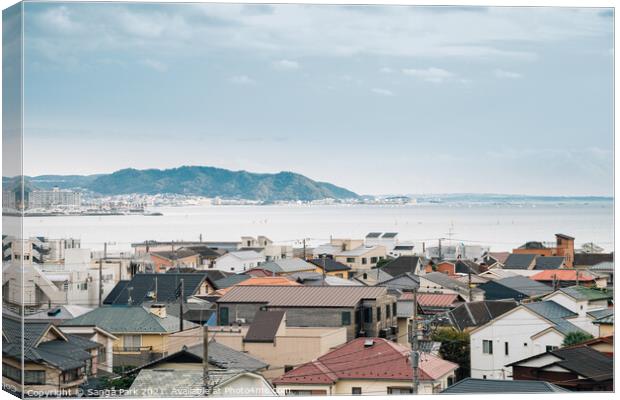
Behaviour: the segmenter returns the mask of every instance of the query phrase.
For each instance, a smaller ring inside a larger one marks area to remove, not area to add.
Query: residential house
[[[561,270],[544,270],[530,277],[530,279],[543,283],[555,289],[562,287],[574,286],[578,281],[580,286],[605,288],[607,285],[606,279],[598,277],[586,271],[582,271],[575,269],[563,269]]]
[[[613,392],[613,358],[606,355],[587,346],[581,345],[552,350],[510,363],[513,371],[513,378],[518,380],[551,381],[562,387],[571,391],[585,391],[589,392],[600,391]]]
[[[615,271],[614,266],[614,262],[602,262],[592,266],[587,269],[590,273],[594,274],[598,277],[606,279],[608,289],[609,288],[613,288],[614,284],[614,273]]]
[[[589,347],[610,357],[613,358],[614,352],[614,338],[613,334],[608,336],[603,336],[596,338],[591,339],[581,343],[575,346],[585,346]]]
[[[64,333],[57,327],[48,322],[39,322],[23,321],[18,318],[3,315],[2,322],[2,356],[3,388],[17,395],[24,395],[29,392],[58,397],[70,397],[76,395],[79,388],[86,381],[89,376],[96,376],[100,363],[106,363],[99,360],[101,344],[77,336]]]
[[[183,283],[183,301],[187,302],[190,297],[210,294],[211,290],[207,273],[168,273],[164,274],[150,273],[134,275],[130,281],[123,281],[119,282],[103,301],[103,304],[110,305],[140,305],[151,302],[164,303],[177,301],[182,281]]]
[[[481,326],[509,311],[518,306],[517,302],[513,300],[484,300],[464,303],[445,313],[446,316],[451,326],[460,331],[468,331]]]
[[[165,369],[161,370],[155,369],[150,370],[146,369],[140,372],[129,389],[127,395],[131,397],[154,397],[154,392],[159,397],[177,398],[182,397],[225,397],[248,396],[256,397],[267,396],[275,396],[276,393],[266,380],[261,375],[246,371],[224,370],[217,370],[209,371],[207,385],[209,389],[205,389],[205,383],[202,369],[180,370]]]
[[[194,268],[204,270],[212,269],[214,265],[215,260],[227,252],[222,249],[214,249],[205,245],[192,245],[179,248],[179,251],[192,251],[198,254],[199,258],[199,264]]]
[[[614,263],[614,253],[589,253],[579,252],[574,254],[574,264],[575,268],[588,268],[605,262]]]
[[[280,395],[369,395],[410,394],[412,389],[413,369],[411,365],[409,348],[384,339],[372,338],[357,338],[308,363],[302,365],[273,380],[274,385]],[[454,382],[457,365],[429,353],[420,353],[418,376],[418,394],[439,393]]]
[[[132,243],[131,245],[136,255],[140,255],[152,252],[165,251],[175,251],[175,250],[183,247],[202,246],[206,246],[213,249],[228,251],[237,251],[241,246],[241,242],[225,242],[203,241],[161,241],[149,240],[144,242]]]
[[[241,239],[241,246],[238,250],[252,250],[256,251],[265,257],[265,261],[276,261],[293,257],[293,248],[289,245],[280,245],[276,244],[270,239],[265,236],[259,236],[255,238],[251,236],[243,236]]]
[[[172,251],[166,251],[150,252],[149,255],[150,255],[153,267],[153,272],[160,273],[165,272],[170,269],[179,268],[191,268],[195,269],[201,265],[200,254],[190,249],[184,248]]]
[[[242,351],[237,350],[215,340],[212,335],[208,345],[208,365],[209,371],[214,370],[229,370],[255,372],[262,374],[269,366],[266,362]],[[204,348],[202,343],[188,347],[184,346],[179,350],[157,359],[125,373],[127,375],[133,375],[145,369],[150,370],[159,369],[182,370],[203,369],[204,352]]]
[[[260,268],[266,270],[273,272],[276,275],[285,275],[298,272],[308,272],[316,270],[316,266],[315,265],[304,260],[299,258],[290,258],[286,259],[282,259],[274,261],[270,261],[264,262],[260,264]]]
[[[391,252],[399,243],[398,234],[397,232],[369,232],[366,236],[363,243],[367,246],[383,246],[387,252]]]
[[[599,327],[598,337],[613,337],[614,333],[614,316],[613,309],[611,309],[610,312],[605,315],[600,316],[592,321],[593,324]],[[591,312],[590,315],[596,315],[597,312]]]
[[[337,253],[334,257],[335,260],[350,267],[353,271],[367,271],[376,267],[378,262],[386,258],[386,248],[382,246],[367,246],[363,245],[356,248]]]
[[[69,326],[59,325],[59,328],[64,334],[82,338],[99,344],[97,358],[97,372],[104,371],[108,373],[113,373],[113,368],[114,364],[113,360],[114,348],[114,344],[119,338],[102,328],[95,326]]]
[[[265,256],[252,250],[246,251],[235,251],[227,253],[216,259],[214,263],[214,268],[222,271],[236,273],[242,272],[256,267],[261,263],[265,261]]]
[[[378,284],[381,282],[392,278],[392,276],[380,268],[376,268],[368,271],[353,272],[354,274],[351,280],[362,284],[368,286],[373,286]]]
[[[414,244],[410,243],[398,243],[392,250],[388,251],[388,256],[393,258],[397,258],[403,256],[412,256],[416,255],[415,246]]]
[[[502,394],[519,394],[542,393],[561,393],[566,392],[566,390],[552,383],[542,381],[518,380],[504,380],[488,379],[466,378],[451,386],[441,392],[443,394],[461,395],[476,394],[491,394],[495,395]]]
[[[485,324],[474,329],[470,333],[470,349],[471,377],[487,379],[510,379],[513,375],[510,363],[551,350],[555,350],[561,346],[566,335],[572,332],[586,333],[573,322],[579,315],[553,301],[548,300],[522,304],[491,320]]]
[[[349,279],[351,276],[351,267],[328,257],[324,257],[320,258],[316,258],[308,260],[311,263],[316,266],[315,272],[323,274],[340,278]]]
[[[449,275],[453,276],[459,274],[473,274],[475,275],[483,272],[481,266],[475,262],[470,260],[456,260],[454,261],[443,261],[436,264],[430,271],[427,268],[427,272],[431,272],[433,270]]]
[[[165,304],[154,304],[147,308],[140,306],[103,306],[69,321],[64,322],[63,327],[97,327],[109,332],[118,338],[114,343],[113,350],[114,366],[139,366],[172,352],[179,350],[182,346],[195,344],[201,340],[199,336],[200,327],[192,322],[184,321],[181,328],[181,320],[177,317],[167,315]]]
[[[459,280],[453,279],[447,275],[439,272],[433,272],[418,276],[420,284],[419,289],[419,293],[451,293],[458,294],[464,301],[478,301],[484,299],[484,292],[478,288],[470,288],[467,283],[460,282]]]
[[[225,288],[219,289],[212,294],[222,296],[229,292],[232,288],[240,286],[301,286],[301,284],[285,276],[277,276],[273,277],[251,277],[233,285]]]
[[[485,299],[490,300],[496,300],[513,299],[519,301],[541,297],[554,291],[550,286],[522,276],[514,276],[501,279],[489,281],[477,287],[485,292]]]
[[[513,249],[513,254],[520,254],[537,255],[545,257],[558,256],[563,257],[566,267],[572,268],[574,264],[575,253],[574,248],[574,238],[563,234],[555,234],[556,242],[552,245],[539,242],[528,242],[516,249]]]
[[[613,292],[605,289],[588,288],[580,286],[574,286],[560,289],[550,294],[543,299],[547,300],[554,301],[578,315],[574,322],[580,328],[596,337],[596,336],[607,335],[607,330],[601,333],[598,325],[594,324],[595,320],[606,317],[610,314],[613,315],[613,309],[609,308],[610,304],[613,299]]]
[[[383,265],[380,269],[385,272],[394,277],[402,275],[406,273],[412,273],[417,275],[423,273],[424,269],[431,263],[423,257],[419,256],[401,256]]]
[[[447,311],[457,306],[460,302],[457,294],[427,293],[421,293],[416,296],[418,307],[417,314],[420,319],[434,319],[434,317]],[[413,293],[409,292],[405,292],[397,299],[397,313],[398,331],[399,333],[397,342],[406,346],[410,346],[409,342],[411,322],[413,317]]]
[[[255,314],[260,310],[282,310],[287,312],[287,326],[296,327],[346,327],[348,340],[360,336],[380,336],[393,339],[397,334],[396,313],[396,298],[388,294],[385,287],[350,286],[235,286],[218,300],[218,325],[228,325],[233,323],[250,324],[254,321]]]
[[[502,279],[507,277],[520,276],[529,277],[541,272],[536,270],[522,269],[507,269],[495,268],[483,272],[479,274],[479,278],[480,277],[487,280],[493,280]]]
[[[325,354],[333,348],[343,344],[347,341],[347,332],[345,327],[295,327],[287,326],[286,319],[286,311],[258,311],[255,315],[253,322],[249,326],[231,327],[209,327],[210,336],[219,343],[244,353],[265,361],[269,366],[260,373],[268,379],[276,378],[294,367],[313,360]]]

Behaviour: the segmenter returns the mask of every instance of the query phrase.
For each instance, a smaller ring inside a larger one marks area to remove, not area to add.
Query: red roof
[[[422,307],[449,307],[457,301],[458,295],[456,294],[429,293],[428,293],[418,293],[417,298],[418,304]],[[404,292],[398,300],[413,300],[413,294],[410,292]]]
[[[274,272],[260,268],[254,268],[244,272],[246,274],[256,277],[263,277],[274,276]]]
[[[539,281],[553,281],[554,279],[558,281],[576,281],[576,270],[572,269],[557,269],[555,270],[544,270],[530,277],[531,279]],[[583,271],[579,271],[579,281],[594,281],[594,277],[587,272]]]
[[[407,381],[412,379],[412,370],[410,362],[410,350],[406,347],[388,340],[379,338],[357,338],[312,361],[292,370],[273,381],[274,384],[327,384],[334,383],[340,379],[377,379],[401,381]],[[457,369],[458,365],[428,353],[421,353],[419,368],[419,379],[424,380],[435,380]],[[372,341],[371,347],[364,344],[368,341]]]

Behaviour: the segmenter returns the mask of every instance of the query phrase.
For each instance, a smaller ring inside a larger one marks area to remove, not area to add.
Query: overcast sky
[[[125,168],[165,168],[186,165],[207,165],[258,172],[296,171],[313,179],[332,182],[362,194],[472,192],[562,195],[612,195],[613,153],[613,10],[603,9],[343,6],[159,4],[25,4],[25,174],[97,174]]]

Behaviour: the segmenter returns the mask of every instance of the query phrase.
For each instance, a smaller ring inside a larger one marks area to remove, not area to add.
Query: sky
[[[613,195],[613,11],[609,9],[478,7],[344,6],[200,4],[25,3],[24,54],[24,174],[103,174],[124,168],[169,168],[184,165],[205,165],[256,172],[293,171],[364,194],[441,193],[502,193],[548,195]]]

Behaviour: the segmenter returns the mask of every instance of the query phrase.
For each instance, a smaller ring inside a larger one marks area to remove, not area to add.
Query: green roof
[[[168,316],[161,318],[157,316],[140,306],[103,306],[64,323],[65,326],[97,326],[102,328],[111,333],[170,333],[178,331],[180,325],[178,317],[172,316]],[[184,328],[189,328],[194,327],[197,325],[188,321],[184,321]]]
[[[607,289],[589,288],[581,286],[573,286],[571,287],[559,289],[564,293],[578,300],[584,300],[593,301],[613,298],[613,289]]]

